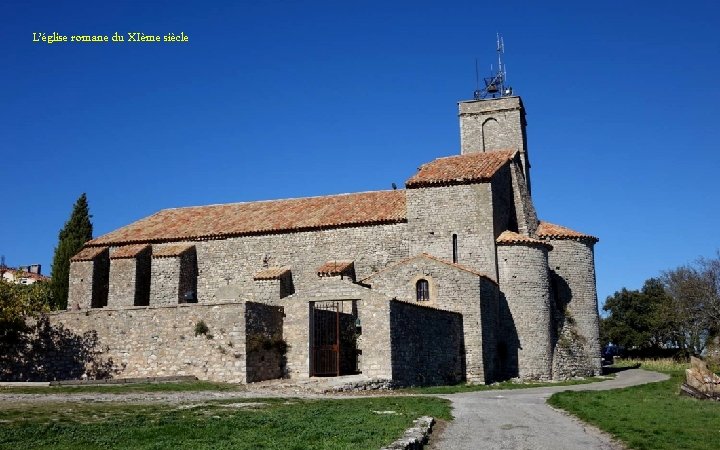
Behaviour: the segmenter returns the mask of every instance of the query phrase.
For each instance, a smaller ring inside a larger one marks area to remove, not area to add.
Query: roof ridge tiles
[[[405,190],[387,190],[325,196],[237,203],[166,209],[99,237],[89,242],[88,246],[204,240],[250,235],[286,233],[336,228],[398,223],[407,221]]]
[[[152,214],[157,214],[163,211],[168,211],[189,209],[198,208],[218,207],[267,203],[293,201],[298,201],[314,199],[324,199],[337,197],[379,193],[389,192],[406,191],[402,189],[393,189],[375,190],[355,192],[340,193],[299,197],[292,197],[273,199],[254,200],[223,203],[213,203],[205,205],[193,205],[164,208]]]

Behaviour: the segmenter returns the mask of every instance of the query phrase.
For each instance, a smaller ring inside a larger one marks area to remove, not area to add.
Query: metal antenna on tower
[[[479,100],[481,98],[482,92],[480,89],[479,84],[479,77],[478,60],[479,59],[475,58],[475,62],[476,82],[476,88],[473,95],[475,100]]]
[[[491,64],[491,77],[483,78],[485,86],[484,89],[479,89],[477,81],[477,58],[476,61],[476,89],[474,93],[475,100],[508,96],[513,95],[512,87],[506,86],[507,76],[506,67],[503,61],[504,49],[504,41],[501,35],[497,33],[496,49],[498,60],[497,70],[493,71],[493,67]]]

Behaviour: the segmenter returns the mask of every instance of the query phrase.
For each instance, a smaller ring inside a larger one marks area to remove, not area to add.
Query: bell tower
[[[460,124],[461,154],[513,149],[519,151],[524,173],[528,186],[528,191],[530,186],[529,173],[530,166],[527,151],[526,120],[524,107],[520,97],[513,95],[512,87],[506,85],[507,79],[506,69],[502,59],[504,52],[504,45],[502,37],[498,35],[497,40],[498,68],[488,78],[483,78],[484,88],[479,87],[479,77],[473,100],[460,101],[458,104]]]

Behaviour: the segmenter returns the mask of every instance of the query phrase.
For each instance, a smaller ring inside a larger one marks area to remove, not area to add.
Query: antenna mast
[[[498,61],[497,71],[494,72],[491,64],[491,76],[483,78],[485,86],[484,89],[479,89],[477,81],[477,58],[476,61],[476,89],[474,92],[474,98],[478,100],[482,99],[509,96],[513,95],[512,87],[506,86],[507,76],[506,68],[503,62],[504,48],[504,41],[501,35],[497,32],[496,49]]]

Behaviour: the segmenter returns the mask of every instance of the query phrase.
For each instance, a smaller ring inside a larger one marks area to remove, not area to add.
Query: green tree
[[[4,350],[6,345],[16,340],[17,334],[26,330],[26,318],[48,310],[50,305],[51,291],[49,283],[45,282],[38,282],[28,285],[16,284],[0,279],[0,350]]]
[[[668,313],[671,309],[671,299],[660,280],[653,278],[646,281],[641,291],[622,289],[611,296],[606,300],[603,310],[609,313],[601,322],[601,338],[603,344],[612,343],[628,349],[651,352],[666,347],[670,342],[675,325],[673,315]]]
[[[70,217],[59,233],[59,242],[55,250],[52,267],[52,278],[51,283],[52,287],[53,309],[63,309],[67,308],[70,258],[75,255],[92,236],[92,228],[86,194],[84,192],[76,202]]]

